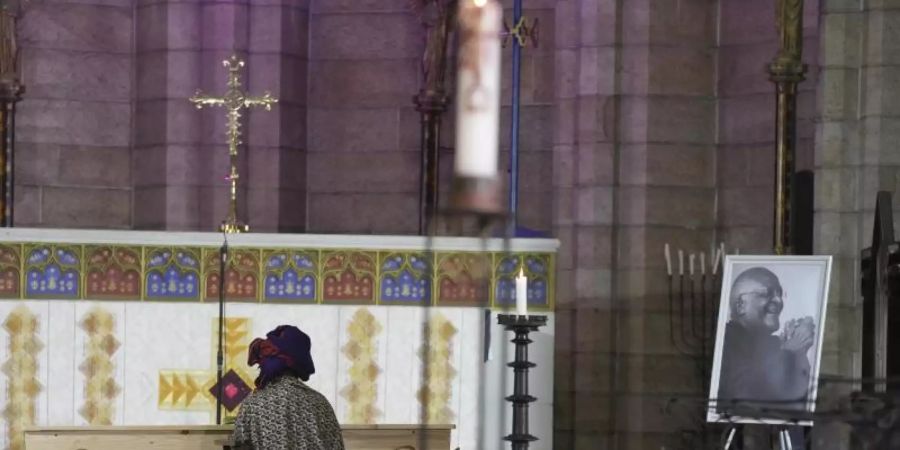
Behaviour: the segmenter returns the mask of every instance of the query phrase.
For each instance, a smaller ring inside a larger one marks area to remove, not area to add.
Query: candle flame
[[[483,7],[487,4],[487,0],[472,0],[474,5],[477,7]]]
[[[524,272],[523,268],[520,267],[520,270],[518,276],[520,278],[524,277]]]

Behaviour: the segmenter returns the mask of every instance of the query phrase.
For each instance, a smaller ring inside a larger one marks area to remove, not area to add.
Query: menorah
[[[677,403],[690,407],[691,413],[682,416],[691,418],[690,428],[682,433],[681,447],[687,449],[707,449],[707,437],[710,431],[705,419],[707,402],[706,395],[709,389],[709,379],[716,334],[716,322],[718,315],[718,301],[721,290],[722,280],[720,267],[724,253],[724,244],[712,247],[708,256],[705,252],[687,254],[688,270],[685,272],[685,254],[683,250],[677,250],[677,270],[673,270],[672,256],[669,245],[665,244],[667,276],[669,335],[673,347],[681,354],[694,360],[696,364],[696,375],[700,378],[701,393],[686,403],[683,398],[673,398],[672,405]],[[697,408],[699,401],[702,397],[704,408]]]

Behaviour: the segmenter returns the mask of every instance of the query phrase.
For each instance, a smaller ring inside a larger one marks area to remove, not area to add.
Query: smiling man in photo
[[[780,316],[784,307],[785,293],[777,276],[771,270],[761,267],[753,267],[739,274],[733,282],[729,299],[729,319],[725,329],[720,380],[717,402],[717,412],[729,413],[738,405],[743,404],[748,407],[760,407],[801,410],[806,409],[811,372],[811,368],[807,353],[815,341],[815,322],[810,316],[789,321],[779,335],[774,334],[781,328]]]

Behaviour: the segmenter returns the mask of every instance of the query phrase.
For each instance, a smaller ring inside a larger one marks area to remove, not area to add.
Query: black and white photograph
[[[824,329],[832,256],[766,256],[734,255],[725,259],[709,397],[708,421],[744,423],[783,423],[788,422],[810,425],[802,418],[814,411]]]

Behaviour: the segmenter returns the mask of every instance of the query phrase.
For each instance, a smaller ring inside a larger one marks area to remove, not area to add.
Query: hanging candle
[[[498,153],[501,58],[501,44],[502,6],[495,0],[461,0],[459,10],[459,35],[460,39],[457,78],[455,175],[463,178],[494,179],[497,173]]]

